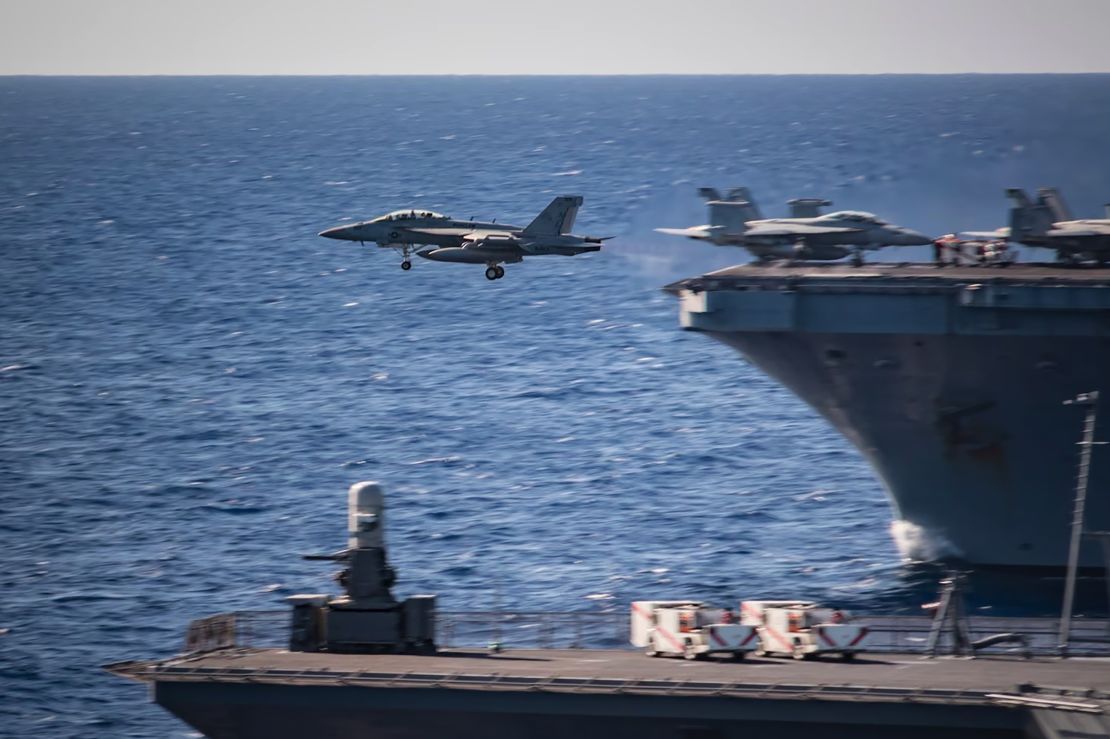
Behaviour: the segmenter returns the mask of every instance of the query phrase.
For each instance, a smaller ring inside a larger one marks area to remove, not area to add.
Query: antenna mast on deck
[[[1084,532],[1084,518],[1092,447],[1107,443],[1094,441],[1097,415],[1098,390],[1080,394],[1074,399],[1064,401],[1064,405],[1074,405],[1086,407],[1083,437],[1079,444],[1081,448],[1077,477],[1065,591],[1061,616],[1058,649],[1061,657],[1067,657],[1078,566],[1078,560],[1082,537],[1089,532]],[[1110,579],[1110,571],[1105,575]]]

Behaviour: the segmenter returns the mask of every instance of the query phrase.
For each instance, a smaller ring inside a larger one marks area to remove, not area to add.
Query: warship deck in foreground
[[[930,627],[917,616],[867,620],[868,627],[881,635],[857,661],[831,662],[759,658],[728,663],[715,660],[651,658],[637,651],[608,649],[434,650],[458,632],[459,614],[438,618],[430,594],[397,600],[390,589],[396,575],[386,559],[384,495],[379,485],[362,481],[348,493],[348,548],[330,555],[311,555],[346,565],[337,578],[346,589],[343,595],[299,594],[288,597],[292,610],[271,615],[283,648],[259,648],[265,612],[221,614],[193,622],[187,635],[186,653],[166,660],[122,662],[107,666],[110,672],[152,683],[155,701],[212,739],[279,739],[312,736],[412,739],[431,737],[566,738],[730,739],[765,730],[777,737],[848,736],[855,738],[934,736],[939,728],[952,737],[1110,737],[1110,661],[1105,656],[1068,660],[1045,656],[1056,625],[1036,619],[994,619],[1008,632],[975,641],[973,628],[953,624],[953,647],[978,659],[923,659],[922,648],[935,656],[945,627],[940,612]],[[480,621],[493,620],[492,630],[479,633],[495,644],[524,633],[549,640],[554,624],[539,614],[480,613]],[[574,640],[613,638],[611,613],[574,613]],[[1106,655],[1108,623],[1083,623],[1084,638],[1098,645],[1086,654]],[[994,652],[1019,638],[1021,658]],[[955,581],[942,603],[956,596]]]
[[[1082,393],[1101,389],[1110,379],[1110,270],[1033,264],[996,267],[872,264],[861,266],[802,264],[791,266],[742,265],[674,283],[666,289],[681,298],[681,323],[687,329],[706,333],[734,348],[813,407],[862,452],[883,482],[894,506],[894,535],[905,557],[917,560],[958,559],[978,566],[1063,568],[1067,559],[1081,415],[1062,403]],[[1096,449],[1087,504],[1086,530],[1110,530],[1110,458]],[[1094,541],[1083,549],[1080,565],[1099,569],[1103,559]]]
[[[309,653],[276,650],[233,649],[151,663],[130,663],[112,666],[115,672],[152,683],[155,701],[212,739],[335,737],[524,737],[730,739],[764,731],[781,738],[823,736],[872,737],[954,737],[1110,737],[1110,662],[1104,659],[922,658],[918,655],[868,655],[852,663],[762,659],[738,663],[645,658],[640,652],[599,650],[533,650],[491,654],[481,651],[447,651],[434,656]]]

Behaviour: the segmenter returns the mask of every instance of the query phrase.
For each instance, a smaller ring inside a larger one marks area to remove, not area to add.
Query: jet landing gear
[[[412,267],[411,256],[413,252],[413,244],[401,244],[399,245],[394,245],[394,249],[402,255],[401,269],[408,272]]]
[[[495,280],[504,277],[505,273],[504,268],[498,265],[490,265],[485,272],[485,276],[487,280]]]

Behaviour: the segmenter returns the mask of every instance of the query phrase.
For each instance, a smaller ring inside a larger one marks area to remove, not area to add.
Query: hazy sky
[[[1110,72],[1110,0],[547,0],[409,0],[0,0],[0,74],[464,74],[1039,72]]]

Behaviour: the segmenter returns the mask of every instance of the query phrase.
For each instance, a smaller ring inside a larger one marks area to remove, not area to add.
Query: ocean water
[[[744,596],[799,594],[863,610],[915,610],[931,588],[901,566],[888,530],[891,513],[880,486],[860,456],[811,411],[721,344],[677,329],[676,304],[658,289],[668,281],[743,260],[742,252],[667,239],[650,229],[705,222],[695,187],[749,185],[768,214],[782,214],[789,196],[823,196],[930,233],[1004,225],[1003,187],[1058,185],[1078,215],[1093,217],[1110,197],[1110,76],[646,78],[0,78],[0,630],[0,736],[183,737],[190,729],[149,703],[144,689],[100,672],[103,662],[173,653],[190,619],[225,610],[280,608],[288,593],[332,590],[330,567],[298,556],[343,547],[345,488],[375,478],[388,488],[388,541],[401,593],[438,592],[447,609],[622,609],[632,597],[694,596],[725,602]],[[557,193],[585,196],[576,231],[616,237],[599,255],[532,258],[491,284],[476,266],[424,262],[404,274],[392,252],[317,238],[322,228],[408,206],[524,224]]]

